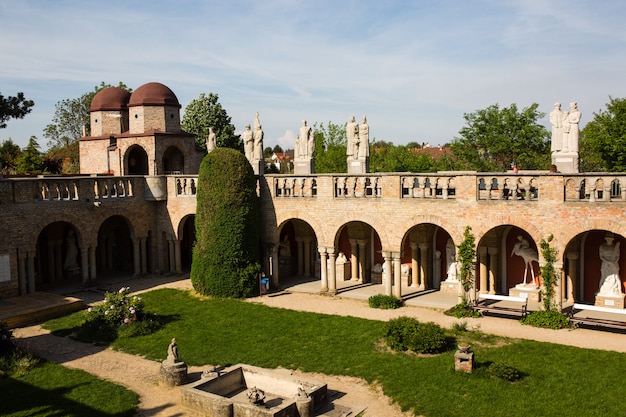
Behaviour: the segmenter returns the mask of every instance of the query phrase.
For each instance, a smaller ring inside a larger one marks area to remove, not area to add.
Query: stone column
[[[56,270],[54,262],[55,260],[55,244],[52,242],[48,242],[47,250],[47,254],[48,258],[47,261],[47,270],[50,281],[52,282],[56,280],[56,275],[55,277]]]
[[[392,260],[391,257],[391,253],[388,251],[382,251],[382,255],[384,260],[383,267],[383,275],[382,279],[384,284],[385,290],[385,295],[392,296],[392,287],[391,264]]]
[[[27,253],[28,258],[27,261],[27,267],[28,293],[32,293],[36,291],[35,284],[35,263],[36,249]]]
[[[304,239],[303,244],[304,242],[304,275],[307,276],[313,276],[313,274],[311,270],[311,243],[312,243],[311,239]]]
[[[334,248],[327,248],[327,251],[329,259],[328,260],[330,268],[329,267],[328,287],[329,293],[333,294],[333,295],[337,293],[336,284],[336,258]]]
[[[27,266],[27,258],[25,252],[19,250],[18,255],[18,280],[19,294],[24,295],[28,292],[27,283],[27,272],[26,274]]]
[[[270,271],[272,278],[272,283],[275,289],[279,286],[280,278],[278,265],[279,249],[279,245],[275,244],[272,244],[271,251],[272,252],[271,259],[271,266]]]
[[[419,253],[418,254],[419,244],[411,242],[410,244],[412,257],[411,278],[411,287],[416,288],[419,286],[419,263],[418,259]]]
[[[169,272],[171,273],[175,272],[175,256],[174,241],[173,239],[169,239],[167,240],[168,244],[168,248],[169,268]]]
[[[489,294],[496,294],[495,285],[495,272],[497,268],[497,259],[498,249],[494,247],[488,247],[489,261]],[[504,291],[506,289],[503,289],[503,293]]]
[[[82,282],[86,284],[87,283],[89,282],[89,249],[87,246],[83,246],[80,248],[81,254],[81,274]]]
[[[402,294],[401,289],[401,260],[399,252],[392,252],[393,262],[393,274],[394,284],[393,290],[395,298],[401,299]]]
[[[88,250],[89,252],[89,269],[90,267],[89,277],[90,281],[95,282],[96,280],[97,274],[96,253],[96,247],[94,246],[90,246]]]
[[[351,280],[354,281],[358,281],[358,251],[357,240],[355,239],[349,239],[349,240],[351,247]]]
[[[297,248],[297,275],[301,276],[304,275],[304,268],[303,259],[304,255],[303,250],[303,242],[301,238],[296,238]]]
[[[365,278],[367,267],[366,261],[367,257],[367,251],[366,249],[368,240],[358,240],[359,254],[359,282],[361,283],[366,282],[366,276]]]
[[[175,270],[177,274],[178,274],[182,273],[181,252],[181,240],[177,239],[174,239],[175,259]]]
[[[427,268],[428,262],[427,258],[428,250],[429,245],[425,243],[419,243],[420,255],[420,273],[421,279],[419,287],[420,290],[428,290],[427,277]]]
[[[147,257],[146,242],[147,238],[143,236],[140,240],[141,263],[141,273],[146,275],[147,271]]]
[[[133,238],[132,241],[133,245],[134,271],[134,276],[136,276],[140,275],[140,245],[139,238]]]
[[[578,269],[578,265],[579,253],[575,252],[568,252],[566,255],[568,263],[567,288],[567,303],[575,303],[575,298],[577,281]]]
[[[435,254],[434,274],[433,282],[434,288],[440,288],[441,278],[442,278],[441,273],[441,253],[439,250],[435,250],[434,256]]]
[[[484,294],[488,293],[488,279],[487,256],[487,247],[479,247],[477,253],[478,253],[479,261],[480,286],[480,294]]]
[[[327,265],[327,257],[326,248],[323,247],[319,247],[318,250],[320,254],[320,266],[321,288],[321,292],[328,292],[329,288],[328,288]]]
[[[64,278],[63,263],[62,250],[62,246],[63,242],[60,240],[55,242],[54,252],[55,254],[54,264],[55,266],[54,280],[61,280]]]

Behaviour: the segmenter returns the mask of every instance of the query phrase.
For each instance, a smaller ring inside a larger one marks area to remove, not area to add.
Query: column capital
[[[415,242],[411,242],[409,243],[411,248],[415,250],[419,248],[419,244]]]
[[[421,250],[425,250],[429,248],[429,244],[427,243],[419,243],[419,247]]]
[[[499,252],[498,248],[496,247],[488,247],[487,250],[489,255],[497,255]]]
[[[577,252],[567,252],[566,255],[567,259],[570,260],[577,260],[579,257],[579,253]]]
[[[321,255],[326,255],[327,253],[327,248],[325,247],[318,247],[318,251],[320,254]]]
[[[488,248],[484,246],[479,246],[477,250],[478,254],[482,256],[487,254],[488,252]]]

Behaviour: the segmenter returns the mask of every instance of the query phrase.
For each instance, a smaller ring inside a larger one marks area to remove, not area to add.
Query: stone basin
[[[328,401],[327,385],[292,376],[288,370],[271,370],[247,365],[239,364],[221,371],[208,378],[203,378],[197,382],[184,386],[181,391],[183,405],[206,416],[213,417],[308,417],[314,415],[307,411]],[[247,391],[253,386],[265,392],[265,404],[258,405],[252,404],[247,397]],[[297,398],[299,388],[303,388],[309,398]]]

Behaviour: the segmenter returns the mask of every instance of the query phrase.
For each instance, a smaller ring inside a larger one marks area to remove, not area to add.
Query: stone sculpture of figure
[[[66,256],[64,262],[64,270],[71,270],[79,268],[77,261],[78,249],[74,232],[73,230],[70,230],[67,237],[66,241],[67,245],[67,249]]]
[[[336,259],[336,263],[339,264],[344,264],[348,262],[348,261],[344,253],[340,251]]]
[[[288,235],[285,235],[282,242],[280,242],[279,247],[279,255],[282,256],[291,256],[291,248],[289,239]]]
[[[359,126],[359,135],[358,133],[359,140],[358,159],[364,159],[369,156],[369,127],[367,123],[366,116],[363,116],[362,122]]]
[[[259,116],[259,112],[257,112],[255,113],[254,128],[256,130],[261,128],[261,126]]]
[[[315,150],[314,149],[314,136],[313,131],[310,126],[308,126],[306,120],[302,120],[302,125],[300,129],[299,140],[299,151],[298,153],[300,158],[303,159],[309,158],[313,156],[311,149]]]
[[[207,138],[206,143],[207,152],[211,152],[213,150],[217,147],[216,142],[216,135],[213,130],[213,127],[209,127],[209,133]]]
[[[167,362],[172,363],[179,362],[178,355],[178,351],[177,347],[176,340],[177,339],[173,338],[168,348]]]
[[[252,161],[254,148],[254,140],[253,133],[251,129],[250,124],[245,125],[245,130],[243,134],[244,148],[246,158],[250,161]]]
[[[604,295],[622,295],[622,286],[619,275],[620,243],[621,242],[613,243],[614,238],[608,234],[605,238],[605,243],[601,244],[599,250],[599,255],[602,262],[601,265],[601,279],[599,289],[599,294]]]
[[[578,110],[576,101],[570,104],[570,110],[568,114],[567,119],[569,123],[568,144],[568,152],[579,152],[579,124],[581,117],[581,112]]]
[[[563,144],[563,112],[561,109],[561,104],[558,102],[554,104],[554,110],[550,113],[549,118],[550,122],[552,126],[551,147],[551,152],[556,152],[561,151]]]
[[[298,134],[296,137],[294,149],[294,159],[300,159],[301,157],[300,152],[301,142],[300,137]]]
[[[254,151],[253,160],[263,160],[263,141],[264,133],[262,129],[260,123],[257,128],[255,125],[254,138]],[[258,118],[258,112],[257,115]]]
[[[522,235],[518,236],[518,242],[514,246],[512,251],[511,256],[515,255],[519,256],[523,258],[525,264],[524,279],[523,285],[527,285],[527,272],[529,267],[530,267],[532,279],[532,284],[535,285],[535,280],[534,271],[532,263],[534,262],[538,262],[538,252],[530,247],[529,243]]]
[[[449,238],[446,245],[446,250],[447,280],[457,281],[457,268],[456,249],[453,242],[451,238]]]
[[[358,151],[355,152],[355,149],[358,149],[359,131],[359,127],[355,120],[355,116],[351,116],[349,121],[346,126],[347,148],[347,155],[348,159],[356,159],[358,155]]]

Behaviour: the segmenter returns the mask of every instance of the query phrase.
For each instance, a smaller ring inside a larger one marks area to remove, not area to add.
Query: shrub
[[[393,296],[389,295],[378,294],[372,296],[368,298],[368,303],[371,308],[388,309],[396,309],[401,307],[405,304],[403,301]]]
[[[465,317],[476,318],[481,317],[481,313],[473,309],[466,299],[463,299],[460,303],[452,307],[444,312],[444,314],[458,318],[467,318]]]
[[[573,325],[569,318],[560,312],[555,310],[541,310],[539,311],[533,311],[525,317],[520,320],[522,324],[529,325],[536,327],[547,328],[556,330],[566,328],[572,328]]]
[[[385,329],[385,336],[388,346],[394,350],[399,351],[405,351],[410,350],[419,353],[437,353],[443,351],[447,346],[445,335],[443,329],[438,325],[432,322],[422,323],[413,318],[405,317],[400,317],[386,322]]]
[[[463,322],[457,322],[453,323],[452,328],[453,331],[459,333],[468,331],[468,323],[465,321],[461,321]]]
[[[219,297],[245,298],[259,294],[259,274],[261,270],[259,263],[259,243],[260,239],[259,206],[256,191],[256,180],[249,162],[239,151],[227,148],[217,148],[204,157],[199,170],[195,224],[197,239],[193,249],[192,266],[190,276],[194,289],[201,294]]]
[[[517,381],[523,377],[522,373],[517,369],[511,365],[507,363],[501,362],[503,363],[492,363],[487,369],[487,374],[493,377],[505,380],[511,382]]]
[[[13,337],[12,333],[4,323],[0,321],[0,357],[12,353],[15,347],[13,343]]]

